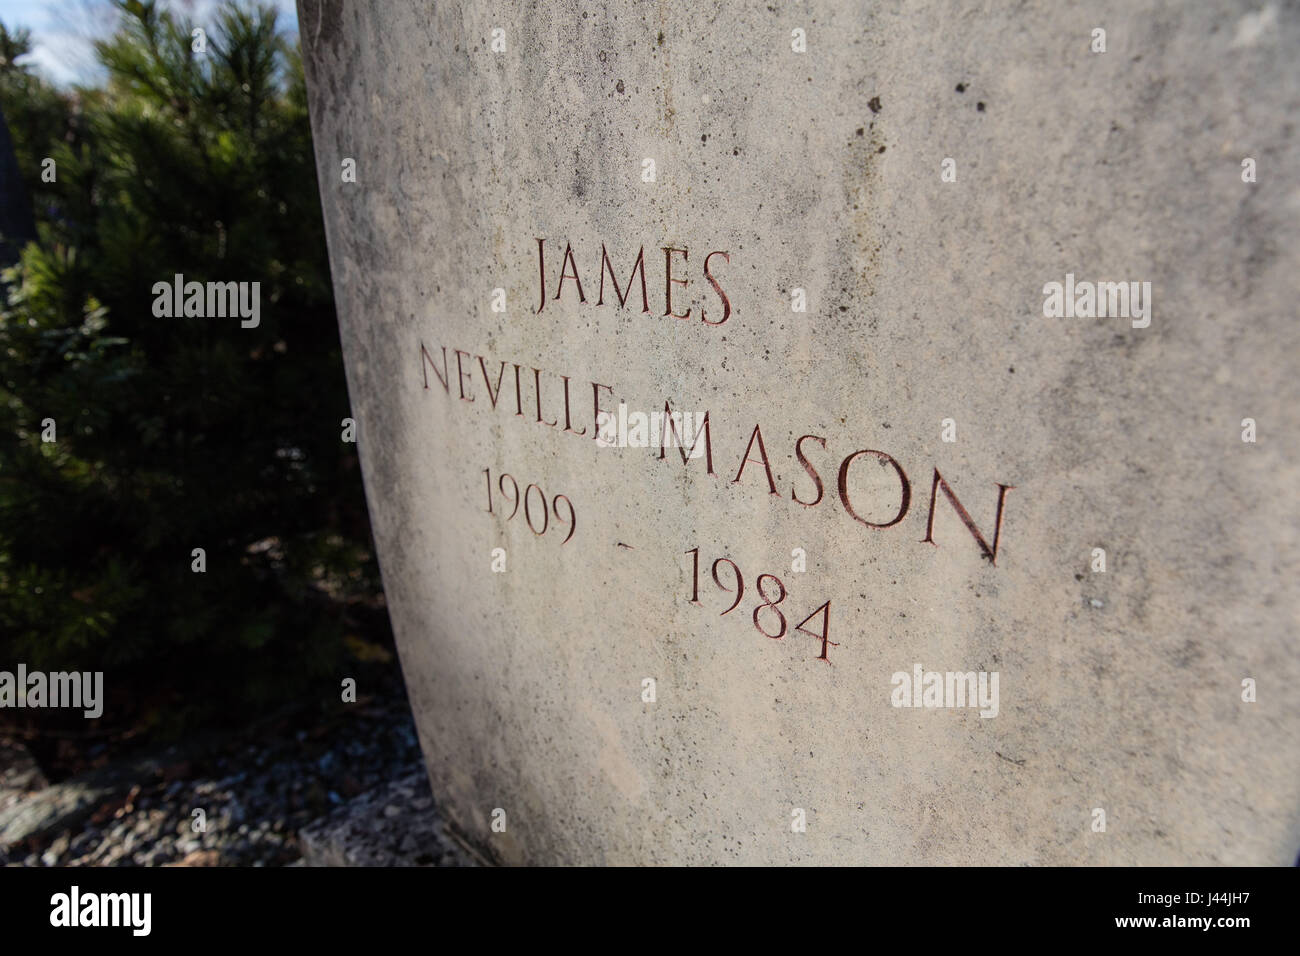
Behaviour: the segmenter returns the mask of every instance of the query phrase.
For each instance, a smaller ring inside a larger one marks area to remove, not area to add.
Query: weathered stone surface
[[[1300,197],[1298,8],[1278,3],[1107,2],[1072,8],[1043,0],[978,11],[960,3],[872,4],[374,4],[301,0],[301,16],[319,171],[352,401],[386,591],[435,792],[455,825],[503,862],[781,862],[1071,864],[1291,864],[1300,845],[1300,747],[1296,461]],[[674,448],[597,447],[592,389],[602,410],[709,412],[711,456],[683,462]],[[1150,282],[1150,318],[1046,318],[1044,288],[1074,280]],[[925,671],[999,673],[997,717],[968,708],[895,707],[894,675]],[[760,572],[782,579],[787,634],[769,609],[755,617]],[[793,628],[828,600],[831,645]],[[628,277],[643,246],[647,293]],[[734,560],[746,592],[730,615],[732,578]],[[513,513],[508,472],[531,507]],[[1106,53],[1091,52],[1093,28],[1106,29]],[[934,484],[936,468],[970,519]],[[1257,680],[1258,701],[1242,700],[1244,678]],[[538,239],[547,271],[539,300]]]

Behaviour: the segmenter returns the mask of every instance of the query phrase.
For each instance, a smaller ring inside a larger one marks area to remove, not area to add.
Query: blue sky
[[[105,0],[0,0],[0,22],[10,29],[25,27],[32,31],[34,50],[29,60],[42,74],[59,83],[92,82],[99,73],[94,61],[92,43],[108,33],[114,16],[113,7]],[[178,11],[189,13],[197,25],[202,25],[204,15],[216,5],[216,0],[170,0],[167,5]],[[270,0],[280,11],[282,28],[290,32],[297,30],[295,0]]]

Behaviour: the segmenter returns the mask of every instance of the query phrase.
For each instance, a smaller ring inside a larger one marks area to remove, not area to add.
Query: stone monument
[[[300,1],[300,26],[349,389],[385,590],[434,791],[461,836],[500,863],[1291,864],[1300,845],[1298,384],[1300,208],[1298,9],[1276,2],[1103,2],[1080,8],[1039,0],[982,11],[957,2],[753,4]]]

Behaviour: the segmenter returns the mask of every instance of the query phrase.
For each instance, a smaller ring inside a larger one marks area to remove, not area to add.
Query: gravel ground
[[[301,858],[299,830],[359,795],[396,780],[423,781],[420,751],[407,704],[400,691],[349,706],[310,729],[260,731],[196,746],[170,748],[127,763],[116,763],[46,787],[38,770],[24,765],[19,748],[0,746],[0,862],[0,864],[36,866],[287,865]],[[196,832],[195,809],[204,811],[205,831]]]
[[[451,832],[434,804],[425,772],[422,767],[410,775],[369,791],[299,831],[305,864],[313,866],[424,866],[453,867],[482,865],[482,857],[464,846]]]

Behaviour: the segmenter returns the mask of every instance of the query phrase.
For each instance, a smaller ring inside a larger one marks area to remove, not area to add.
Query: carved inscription
[[[868,448],[832,452],[828,437],[807,431],[795,439],[786,456],[796,477],[786,492],[779,487],[761,420],[742,428],[718,427],[719,449],[714,446],[714,425],[708,410],[686,416],[673,411],[670,398],[665,398],[658,436],[657,461],[668,461],[667,448],[674,447],[691,476],[703,475],[758,500],[788,501],[800,508],[814,508],[836,496],[849,520],[875,533],[902,526],[913,507],[912,481],[902,463],[883,450]],[[732,262],[727,250],[713,250],[692,260],[688,247],[659,246],[650,259],[663,267],[649,277],[645,245],[639,246],[635,258],[616,258],[602,242],[598,261],[593,246],[577,251],[571,242],[550,244],[539,236],[536,240],[537,315],[554,302],[565,308],[612,306],[650,316],[654,298],[658,319],[698,320],[714,327],[733,317],[733,303],[718,278]],[[574,383],[568,375],[443,345],[431,347],[418,341],[420,378],[424,392],[439,387],[466,414],[504,415],[524,426],[538,426],[608,447],[652,447],[656,440],[617,443],[607,440],[616,388],[600,382]],[[719,616],[729,616],[749,598],[751,623],[758,633],[775,641],[800,632],[820,642],[816,659],[830,664],[831,602],[828,598],[795,625],[785,583],[778,575],[763,570],[749,581],[734,560],[720,555],[708,566],[708,581],[732,599]],[[539,484],[529,483],[522,491],[514,475],[483,469],[487,512],[508,522],[521,513],[532,534],[542,538],[554,527],[567,530],[561,546],[574,537],[578,521],[572,501],[563,493],[549,497]],[[1013,486],[993,481],[997,499],[979,525],[936,466],[932,468],[923,542],[935,545],[935,514],[941,498],[969,532],[982,557],[995,567],[1000,545],[1006,496]],[[698,546],[684,552],[692,558],[689,603],[701,608],[701,554]],[[863,491],[862,469],[874,466],[883,472],[870,495]],[[690,289],[691,283],[706,290],[702,298]]]
[[[599,440],[601,415],[611,413],[601,399],[613,397],[614,387],[593,381],[590,385],[590,419],[577,407],[575,395],[586,392],[586,387],[573,384],[569,376],[501,360],[489,361],[486,357],[454,348],[455,370],[445,345],[432,354],[422,341],[418,344],[423,389],[431,389],[429,372],[449,397],[454,393],[459,402],[474,403],[485,395],[492,410],[533,425],[539,425],[586,440]],[[913,500],[911,480],[902,464],[886,452],[867,448],[845,454],[834,469],[834,488],[846,514],[854,521],[872,530],[886,530],[900,525],[910,512]],[[674,444],[684,467],[701,458],[704,474],[733,486],[745,486],[777,500],[786,497],[778,489],[760,422],[743,434],[747,434],[734,473],[716,471],[711,415],[706,410],[694,435],[677,435],[670,401],[664,400],[665,422],[656,458],[666,461],[668,448]],[[991,520],[982,529],[936,466],[932,473],[924,536],[918,542],[935,545],[934,520],[940,497],[955,511],[985,559],[995,566],[1001,540],[1005,499],[1014,486],[995,482],[996,496]],[[805,473],[801,488],[792,482],[787,500],[805,508],[816,507],[826,498],[827,486],[822,474],[827,465],[812,448],[828,449],[828,438],[808,433],[797,438],[790,453]],[[872,461],[890,470],[898,481],[897,497],[875,506],[896,508],[889,520],[872,522],[862,515],[876,512],[851,494],[850,479],[854,469]],[[482,373],[482,392],[475,385],[474,371]]]
[[[787,636],[788,622],[781,607],[787,596],[787,590],[783,581],[775,575],[767,572],[758,575],[755,585],[759,600],[752,613],[752,621],[756,630],[765,637],[778,640]],[[710,574],[717,588],[727,593],[734,593],[735,599],[719,616],[726,616],[740,605],[745,593],[745,580],[740,568],[729,558],[721,557],[714,560]],[[829,640],[830,620],[830,599],[793,627],[795,631],[805,633],[821,641],[821,654],[816,659],[829,663],[828,648],[839,644]],[[699,596],[700,570],[699,547],[684,552],[692,557],[692,573],[691,604],[702,606]],[[816,618],[820,619],[820,631],[814,631],[803,627]],[[729,582],[725,584],[719,574],[720,565],[729,568]],[[774,588],[780,591],[774,596],[769,594]]]
[[[621,288],[615,264],[602,242],[597,282],[588,270],[587,288],[598,287],[596,306],[606,305],[606,279],[611,283],[610,304],[617,298],[619,308],[625,308],[630,299],[636,307],[634,293],[639,279],[640,312],[648,315],[651,311],[646,273],[645,246],[641,246],[627,274],[626,286]],[[545,309],[548,301],[560,301],[566,294],[566,282],[571,289],[566,298],[571,303],[586,304],[588,300],[572,245],[566,242],[552,296],[547,283],[547,252],[544,238],[537,238],[537,265],[539,288],[538,315]],[[678,312],[688,298],[687,289],[692,281],[689,277],[689,249],[666,246],[655,251],[663,253],[663,316],[690,321],[695,310],[693,304]],[[703,257],[703,276],[720,302],[722,310],[720,317],[714,310],[712,317],[700,306],[699,319],[709,325],[721,325],[732,315],[732,306],[715,273],[719,267],[713,260],[730,263],[729,252],[715,249]],[[674,303],[675,287],[680,287],[676,292],[678,303]]]
[[[546,496],[538,484],[529,484],[523,493],[522,500],[525,520],[529,528],[535,535],[543,536],[550,527],[552,512],[560,520],[560,501],[564,502],[568,516],[563,520],[570,530],[561,543],[566,544],[576,531],[576,515],[571,501],[565,494],[556,494],[549,509]],[[512,520],[520,509],[521,498],[517,481],[508,472],[498,475],[498,489],[510,506],[510,513],[505,517],[507,521]],[[490,469],[484,468],[487,490],[488,513],[495,514],[493,506],[493,486]],[[506,481],[509,481],[511,489],[507,494]],[[535,516],[540,526],[535,525]],[[537,495],[531,496],[535,490]]]

